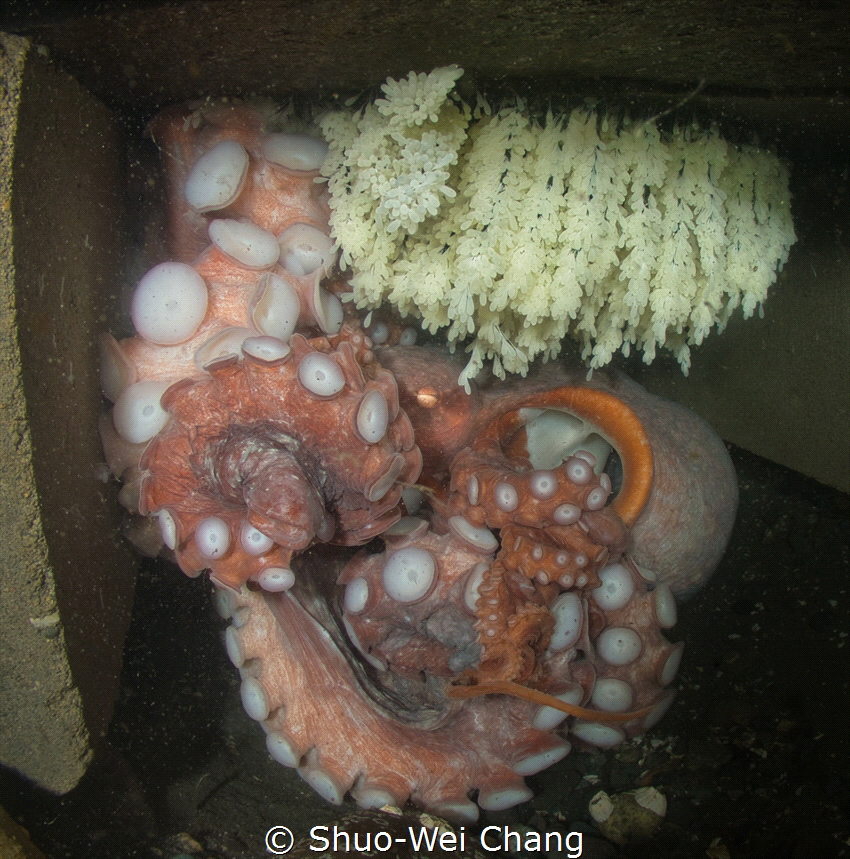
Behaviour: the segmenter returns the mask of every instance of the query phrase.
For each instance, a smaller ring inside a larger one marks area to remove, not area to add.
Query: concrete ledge
[[[122,148],[110,113],[69,76],[54,69],[21,38],[3,35],[0,42],[3,86],[0,158],[0,368],[0,653],[0,759],[49,790],[65,793],[81,778],[98,737],[108,725],[117,688],[123,641],[131,607],[134,561],[118,532],[119,511],[112,493],[96,476],[101,455],[96,427],[100,406],[96,336],[105,326],[111,302],[109,295],[121,283],[123,236],[121,232]]]

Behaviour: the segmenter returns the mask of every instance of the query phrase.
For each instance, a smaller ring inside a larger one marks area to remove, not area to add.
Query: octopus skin
[[[296,770],[327,801],[339,804],[347,792],[364,808],[412,802],[453,820],[470,821],[483,809],[505,809],[532,796],[523,779],[567,756],[573,745],[609,747],[653,726],[669,708],[683,647],[664,638],[676,621],[675,595],[688,595],[708,578],[722,553],[734,519],[737,485],[723,444],[695,414],[648,394],[624,376],[546,367],[521,380],[458,388],[459,365],[441,349],[411,346],[408,331],[366,328],[342,300],[347,286],[336,265],[320,168],[323,142],[273,131],[273,110],[235,104],[165,111],[151,128],[167,159],[171,259],[150,271],[135,290],[132,313],[137,335],[120,341],[103,337],[103,389],[112,405],[100,425],[105,454],[135,524],[128,532],[144,552],[167,552],[190,577],[207,571],[218,592],[228,655],[241,674],[243,707],[263,727],[271,757]]]

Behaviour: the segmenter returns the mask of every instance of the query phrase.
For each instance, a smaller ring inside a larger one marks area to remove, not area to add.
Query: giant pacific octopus
[[[524,379],[457,387],[459,366],[443,348],[415,346],[397,320],[360,319],[343,301],[346,285],[329,232],[326,187],[319,178],[325,144],[309,136],[271,132],[275,114],[264,107],[225,104],[165,111],[151,127],[164,156],[169,184],[169,259],[147,272],[132,297],[133,337],[103,340],[103,389],[113,405],[101,428],[108,465],[123,484],[119,500],[138,517],[131,537],[148,553],[167,552],[190,577],[208,571],[227,619],[226,650],[241,674],[243,707],[264,729],[270,755],[296,770],[324,799],[339,804],[347,791],[363,807],[399,806],[409,800],[452,819],[473,821],[483,809],[505,809],[532,796],[523,779],[565,757],[573,745],[608,748],[653,726],[670,706],[683,647],[663,635],[676,623],[676,597],[692,593],[713,572],[728,539],[736,507],[736,481],[724,445],[704,422],[686,409],[652,396],[623,375],[546,366]]]

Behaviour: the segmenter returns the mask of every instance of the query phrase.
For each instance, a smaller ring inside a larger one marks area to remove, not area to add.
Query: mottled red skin
[[[171,420],[148,444],[128,444],[107,420],[101,430],[111,470],[126,481],[122,503],[150,518],[166,512],[175,526],[175,559],[190,576],[208,568],[224,595],[229,655],[242,673],[244,700],[268,733],[270,750],[333,803],[349,790],[362,806],[412,801],[452,818],[474,820],[479,808],[500,809],[530,797],[522,778],[564,756],[595,722],[602,727],[590,740],[603,747],[654,725],[673,700],[669,685],[682,648],[665,640],[664,586],[687,595],[710,575],[727,541],[737,500],[734,476],[723,444],[697,416],[649,394],[622,375],[548,367],[509,382],[483,379],[467,393],[456,384],[463,363],[440,349],[402,346],[375,349],[350,310],[341,330],[322,333],[317,300],[320,277],[290,275],[277,264],[272,270],[290,281],[301,299],[301,315],[287,355],[270,363],[244,354],[206,365],[195,358],[198,349],[227,327],[253,328],[252,307],[263,276],[207,245],[206,227],[213,217],[244,217],[276,234],[296,222],[328,230],[325,188],[306,175],[265,163],[260,143],[269,113],[241,105],[165,111],[151,129],[168,156],[172,258],[192,263],[209,287],[209,313],[188,341],[164,348],[138,337],[103,341],[112,369],[109,396],[142,379],[174,381],[161,400]],[[528,494],[533,474],[523,415],[541,409],[574,415],[618,450],[625,473],[623,487],[606,507],[590,500],[611,485],[598,473],[576,484],[557,466],[558,492],[542,500]],[[227,209],[205,214],[190,210],[181,189],[195,159],[221,140],[241,141],[251,157],[245,188]],[[432,588],[411,603],[400,603],[385,591],[383,567],[391,554],[409,547],[431,554],[436,572]],[[453,699],[452,688],[505,682],[554,696],[566,694],[584,717],[531,724],[547,709],[513,694]],[[330,358],[343,371],[344,387],[332,396],[316,396],[299,381],[299,363],[314,352]],[[379,390],[388,408],[387,430],[378,440],[364,441],[354,426],[364,395]],[[562,648],[550,646],[556,625],[552,609],[564,594],[575,594],[583,611],[574,643]],[[624,665],[604,660],[595,646],[602,632],[623,628],[639,635],[640,654]],[[608,565],[619,562],[633,594],[621,608],[607,608],[594,594]],[[210,515],[227,524],[231,545],[218,558],[205,557],[195,540],[195,528]],[[607,716],[593,696],[602,682],[628,684],[632,699]],[[266,592],[256,584],[268,568],[294,570],[296,584],[290,592]],[[239,533],[246,521],[274,541],[258,556],[241,547]],[[424,490],[424,505],[417,518],[403,518],[402,490],[415,485]],[[519,492],[515,509],[504,510],[492,499],[506,481]],[[348,590],[355,582],[366,598],[350,607],[333,582]],[[562,524],[554,516],[561,504],[579,508],[579,519]],[[346,283],[333,271],[321,288],[341,294]],[[332,546],[361,546],[379,535],[384,539],[355,554]],[[482,500],[469,494],[473,477]],[[143,544],[155,552],[148,527]]]
[[[416,439],[423,456],[423,473],[445,478],[447,467],[458,453],[472,441],[478,429],[488,424],[497,414],[517,408],[529,396],[561,386],[579,386],[608,391],[621,400],[638,416],[651,444],[653,455],[652,494],[631,530],[633,554],[638,563],[656,571],[678,597],[686,599],[702,587],[721,559],[734,523],[738,499],[737,478],[723,442],[706,422],[687,408],[651,394],[622,373],[606,370],[596,371],[588,382],[584,368],[568,368],[554,364],[545,365],[527,377],[505,381],[485,376],[467,396],[455,383],[464,363],[462,357],[445,355],[439,349],[420,347],[395,347],[379,351],[381,364],[394,373],[399,385],[399,400],[416,428]]]

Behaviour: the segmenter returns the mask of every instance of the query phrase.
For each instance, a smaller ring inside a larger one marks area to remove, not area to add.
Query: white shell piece
[[[560,594],[550,608],[555,620],[555,624],[549,644],[549,649],[555,652],[561,651],[573,645],[581,633],[584,617],[584,607],[578,595],[571,592]]]
[[[482,582],[485,572],[489,569],[489,565],[483,562],[475,565],[468,575],[464,589],[464,603],[469,610],[474,613],[476,608],[476,604],[479,597],[479,588]]]
[[[228,626],[225,632],[225,646],[227,654],[231,662],[237,669],[242,667],[245,661],[245,658],[241,643],[239,639],[239,635],[236,628],[232,626]]]
[[[575,451],[574,456],[584,460],[594,469],[597,465],[597,458],[591,451],[584,449],[579,449]]]
[[[407,547],[392,552],[387,559],[382,570],[382,580],[386,593],[393,599],[402,603],[413,603],[423,598],[430,590],[433,584],[437,569],[436,561],[429,551],[414,547]]]
[[[680,666],[684,648],[684,642],[680,642],[674,646],[666,660],[660,674],[659,679],[661,686],[666,686],[674,680]]]
[[[201,156],[192,168],[186,181],[184,193],[187,203],[199,213],[224,208],[235,200],[243,186],[249,163],[248,153],[238,141],[228,140],[219,143]]]
[[[510,808],[527,801],[533,796],[533,791],[525,785],[520,785],[493,790],[483,790],[479,792],[478,805],[483,809],[491,811],[498,811]]]
[[[219,558],[226,553],[230,545],[230,530],[228,524],[223,520],[217,517],[212,516],[205,518],[198,523],[194,536],[195,542],[202,555],[209,559]]]
[[[178,535],[176,521],[170,512],[166,509],[163,509],[157,514],[162,538],[166,547],[172,550],[176,548],[178,540]]]
[[[243,706],[248,716],[257,721],[263,721],[269,716],[269,704],[267,695],[261,683],[255,677],[245,677],[242,681],[240,689],[240,693]]]
[[[262,139],[261,144],[263,155],[268,161],[294,171],[316,171],[320,169],[328,151],[328,145],[324,140],[303,134],[285,133],[272,133],[267,135]]]
[[[249,555],[258,556],[266,553],[275,545],[273,540],[246,521],[242,523],[240,534],[240,543],[242,547]]]
[[[604,630],[596,640],[596,646],[599,656],[610,664],[619,666],[631,663],[639,656],[642,649],[642,642],[638,633],[631,629],[624,627],[615,627]]]
[[[556,708],[544,705],[539,708],[532,721],[532,727],[542,731],[547,731],[551,730],[567,718],[568,714]],[[578,684],[575,687],[554,697],[566,703],[579,706],[584,694],[583,689]]]
[[[301,361],[298,368],[298,378],[302,385],[309,391],[318,396],[328,397],[333,396],[341,391],[345,385],[345,378],[341,368],[331,357],[319,352],[314,352],[306,355]]]
[[[612,611],[623,607],[628,603],[634,592],[634,586],[631,574],[627,568],[621,564],[615,563],[607,566],[599,572],[600,586],[592,591],[594,599],[599,606],[605,611]]]
[[[635,697],[632,687],[627,683],[615,678],[599,678],[596,682],[590,700],[591,705],[597,709],[609,712],[624,712],[629,710]]]
[[[541,410],[524,409],[520,411],[523,418],[528,414],[529,419],[525,426],[526,434],[526,446],[531,463],[535,469],[550,470],[559,466],[568,455],[568,451],[584,440],[587,434],[585,422],[571,413],[549,409]]]
[[[278,260],[280,250],[277,240],[273,234],[252,223],[228,219],[215,219],[209,224],[208,233],[211,240],[222,252],[244,266],[251,269],[264,269],[273,266]]]
[[[599,823],[603,823],[610,817],[614,810],[614,805],[607,793],[603,791],[600,791],[591,798],[589,805],[589,811],[593,820]]]
[[[260,572],[257,576],[257,582],[264,591],[276,593],[287,591],[294,585],[295,577],[292,571],[288,568],[274,567],[267,567]]]
[[[201,276],[190,266],[177,262],[164,262],[154,267],[144,275],[135,289],[131,304],[131,317],[136,330],[145,340],[160,345],[175,345],[192,337],[204,319],[208,304],[208,293],[206,284]]]
[[[289,272],[297,276],[309,275],[322,268],[322,275],[326,274],[334,264],[335,256],[332,239],[314,226],[302,223],[298,223],[291,226],[278,236],[280,264]]]
[[[594,468],[595,473],[601,476],[610,454],[613,448],[609,442],[595,432],[591,432],[575,446],[574,446],[570,452],[577,456],[583,453],[587,454],[586,459]]]
[[[455,535],[476,548],[489,552],[495,551],[498,547],[498,540],[492,532],[485,527],[476,527],[460,515],[451,517],[448,521],[449,528]]]
[[[373,444],[381,440],[386,433],[389,420],[389,413],[387,401],[381,391],[374,389],[367,392],[361,400],[356,413],[355,423],[358,434],[366,443]]]
[[[666,629],[675,626],[677,622],[677,608],[674,595],[669,587],[665,582],[657,586],[653,594],[653,601],[655,615],[658,622],[661,627]]]
[[[121,394],[115,402],[112,415],[115,428],[124,439],[132,443],[140,443],[148,441],[156,435],[167,423],[169,416],[160,404],[161,397],[174,381],[146,380],[129,386]]]
[[[653,812],[660,817],[665,817],[667,809],[667,802],[666,797],[655,788],[650,786],[645,786],[634,791],[634,797],[637,804]]]
[[[299,759],[290,743],[280,734],[276,732],[269,732],[266,737],[266,743],[267,749],[272,758],[279,763],[287,767],[296,768],[299,764]]]
[[[573,725],[571,733],[583,741],[600,748],[608,748],[622,743],[625,739],[625,734],[617,728],[594,722],[584,722],[580,721]]]
[[[242,327],[228,327],[206,341],[195,353],[194,359],[197,366],[201,369],[205,369],[212,363],[232,355],[240,357],[244,341],[253,336],[255,332],[251,329]]]
[[[347,584],[344,597],[344,607],[346,612],[350,614],[357,614],[363,611],[367,603],[369,595],[369,590],[368,583],[363,577],[357,577]]]
[[[571,743],[564,741],[562,743],[538,753],[525,758],[517,762],[512,765],[512,770],[520,776],[527,776],[535,774],[547,768],[565,757],[571,751]]]
[[[286,279],[274,273],[268,273],[261,278],[254,301],[252,313],[252,321],[262,333],[276,338],[287,343],[295,330],[301,310],[300,299],[296,291]]]

